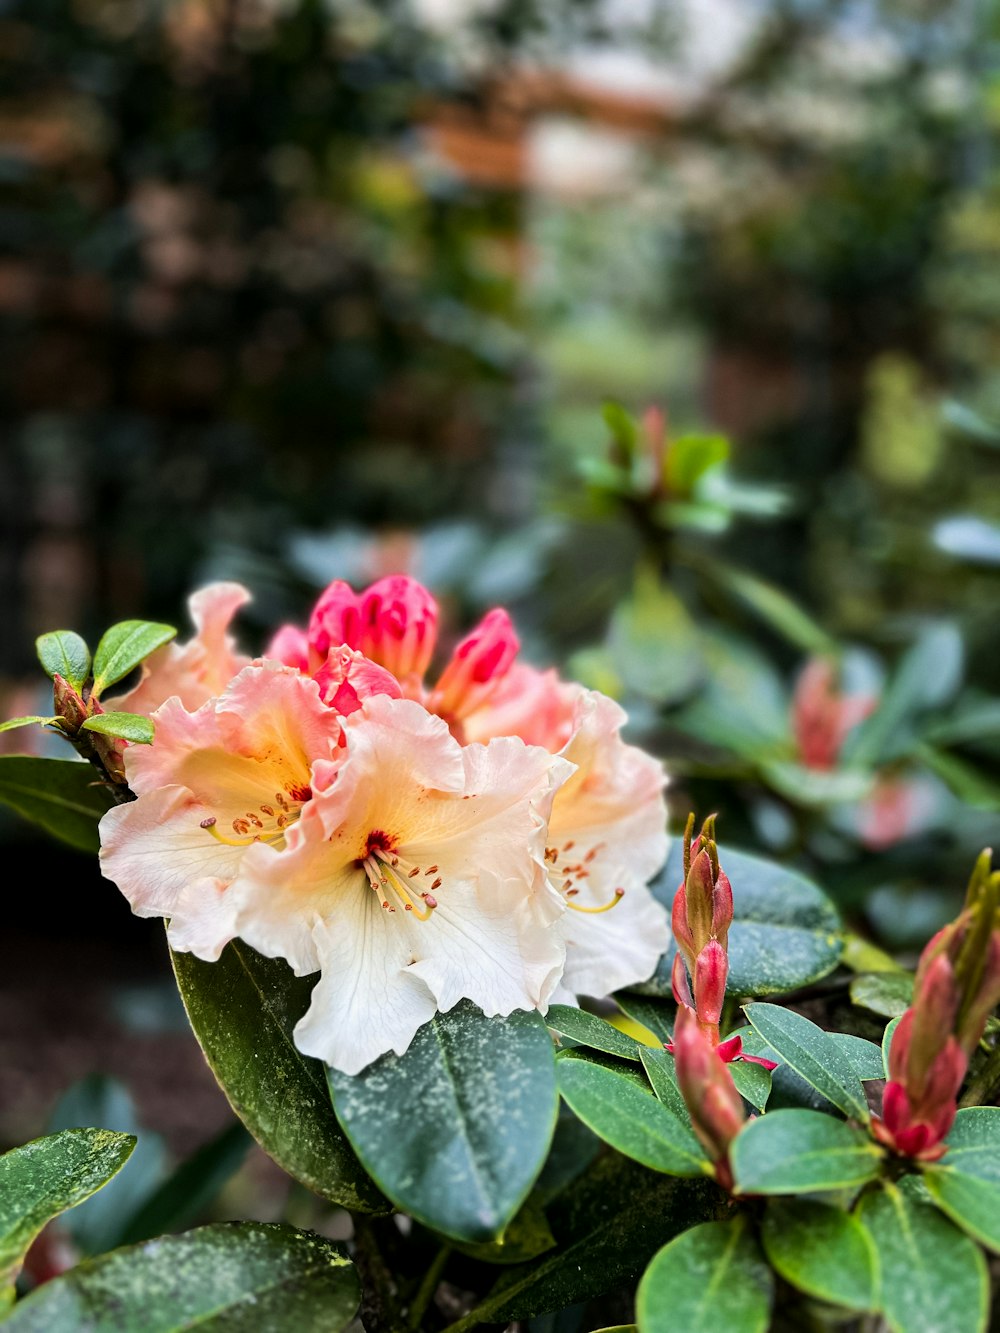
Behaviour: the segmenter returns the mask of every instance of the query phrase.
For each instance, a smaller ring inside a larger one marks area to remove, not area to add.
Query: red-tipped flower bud
[[[747,1121],[743,1103],[725,1063],[718,1055],[710,1037],[703,1031],[693,1010],[683,1005],[678,1010],[674,1033],[673,1051],[679,1088],[690,1115],[693,1129],[713,1161],[717,1178],[724,1188],[732,1188],[732,1178],[728,1162],[729,1146]]]
[[[501,608],[489,612],[457,647],[440,677],[429,704],[432,710],[447,717],[462,719],[481,705],[503,678],[515,660],[520,644],[509,617]]]

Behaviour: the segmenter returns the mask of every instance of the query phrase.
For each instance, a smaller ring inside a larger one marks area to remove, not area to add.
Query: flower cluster
[[[925,947],[916,974],[913,1005],[902,1015],[891,1039],[888,1061],[889,1080],[884,1091],[882,1118],[873,1123],[878,1138],[902,1155],[932,1162],[946,1153],[944,1141],[957,1114],[957,1099],[970,1059],[982,1037],[987,1018],[1000,1000],[1000,873],[991,873],[989,851],[979,858],[970,883],[966,904],[958,919],[944,927]]]
[[[154,718],[154,745],[125,748],[125,771],[136,800],[112,810],[101,820],[102,866],[140,915],[168,917],[171,946],[211,961],[237,936],[265,956],[285,958],[298,975],[321,974],[294,1037],[301,1050],[351,1074],[389,1050],[403,1053],[420,1024],[467,997],[491,1016],[612,991],[650,976],[670,937],[665,913],[645,886],[667,856],[662,766],[620,738],[625,715],[611,699],[518,662],[519,643],[505,611],[492,610],[455,649],[434,681],[426,678],[437,649],[438,609],[430,593],[408,577],[390,576],[359,593],[337,581],[320,596],[306,627],[284,626],[259,661],[239,656],[227,628],[248,594],[234,584],[213,584],[191,598],[194,639],[156,652],[134,692],[115,702]]]

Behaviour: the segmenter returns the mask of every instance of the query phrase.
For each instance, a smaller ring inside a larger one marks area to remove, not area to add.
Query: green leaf
[[[782,1194],[813,1193],[859,1186],[874,1178],[880,1171],[882,1154],[864,1132],[823,1113],[804,1109],[785,1109],[770,1112],[752,1121],[739,1133],[730,1150],[730,1159],[738,1191],[746,1194]]]
[[[632,1080],[620,1076],[617,1072],[583,1060],[562,1058],[558,1062],[560,1093],[577,1116],[606,1142],[623,1154],[656,1171],[679,1176],[696,1177],[711,1170],[703,1151],[686,1118],[682,1121],[665,1103],[636,1087]]]
[[[996,1252],[1000,1252],[1000,1107],[978,1106],[960,1110],[947,1140],[948,1152],[941,1161],[924,1168],[924,1181],[935,1202],[952,1220],[981,1243]]]
[[[89,649],[82,637],[72,631],[58,630],[41,635],[36,640],[37,654],[43,668],[50,677],[60,674],[75,691],[80,692],[90,673],[91,658]]]
[[[108,1182],[127,1161],[136,1143],[135,1137],[102,1129],[75,1128],[37,1139],[0,1156],[0,1309],[3,1305],[4,1293],[17,1276],[28,1248],[42,1229],[52,1218],[82,1202]]]
[[[60,840],[82,851],[97,853],[100,846],[97,827],[99,819],[113,805],[113,799],[93,767],[83,761],[52,759],[13,755],[0,757],[0,801]]]
[[[833,905],[817,886],[796,872],[767,860],[720,846],[719,858],[733,885],[734,919],[728,942],[729,961],[728,994],[740,996],[776,995],[812,982],[830,972],[838,963],[842,948],[839,917]],[[680,839],[674,839],[667,864],[650,887],[669,912],[677,889],[683,878],[683,850]],[[672,942],[651,979],[631,989],[645,995],[672,996],[671,972],[675,947]]]
[[[56,1330],[85,1330],[89,1333],[176,1333],[196,1327],[204,1333],[290,1333],[342,1333],[352,1321],[359,1305],[360,1289],[354,1267],[338,1246],[313,1234],[284,1225],[246,1222],[213,1224],[176,1236],[166,1236],[92,1259],[41,1286],[15,1306],[5,1321],[5,1333],[52,1333]]]
[[[883,1190],[866,1195],[859,1204],[858,1215],[875,1245],[880,1278],[879,1304],[893,1333],[982,1333],[986,1325],[988,1302],[988,1281],[985,1260],[979,1248],[933,1207],[914,1199],[890,1183]]]
[[[453,1240],[449,1243],[460,1252],[478,1261],[497,1265],[510,1265],[525,1262],[553,1248],[556,1243],[546,1218],[543,1201],[539,1189],[533,1189],[520,1209],[505,1231],[502,1240],[476,1244]]]
[[[0,723],[0,732],[3,732],[20,728],[24,726],[36,724],[41,725],[47,725],[58,724],[58,718],[51,716],[30,715],[12,718]]]
[[[694,492],[698,482],[706,472],[724,463],[729,458],[730,448],[727,438],[720,435],[702,435],[692,434],[674,438],[669,444],[665,462],[666,483],[671,493],[680,496],[688,496]]]
[[[810,1200],[781,1199],[770,1202],[763,1219],[761,1238],[767,1258],[776,1271],[795,1287],[816,1299],[855,1310],[870,1311],[876,1309],[877,1259],[868,1233],[853,1216],[834,1206]]]
[[[639,1333],[661,1333],[667,1329],[683,1329],[687,1333],[715,1333],[724,1328],[729,1333],[764,1333],[769,1326],[774,1280],[744,1215],[731,1220],[707,1222],[687,1230],[660,1250],[648,1267],[637,1289],[636,1310]]]
[[[752,1026],[776,1054],[779,1061],[789,1066],[812,1087],[847,1116],[867,1122],[869,1118],[869,1109],[860,1078],[852,1060],[833,1037],[799,1014],[775,1005],[757,1003],[746,1007],[745,1012]]]
[[[127,740],[132,743],[145,744],[152,743],[154,736],[154,724],[150,719],[137,714],[121,711],[110,711],[90,716],[82,725],[80,729]]]
[[[881,1048],[883,1071],[882,1077],[889,1079],[889,1054],[893,1036],[900,1020],[901,1014],[891,1020],[887,1025],[883,1034]]]
[[[796,805],[821,809],[832,804],[862,801],[872,792],[875,780],[872,771],[859,769],[843,769],[828,771],[813,769],[790,761],[766,760],[758,765],[762,776],[773,789]]]
[[[852,1034],[835,1032],[827,1034],[845,1056],[861,1080],[866,1081],[884,1078],[881,1047],[875,1043]]]
[[[179,1231],[194,1223],[244,1161],[251,1139],[241,1123],[233,1122],[192,1154],[153,1192],[121,1229],[115,1242],[116,1246],[134,1244],[158,1235]]]
[[[641,1044],[602,1019],[583,1010],[571,1006],[555,1004],[550,1006],[545,1016],[546,1025],[559,1034],[581,1044],[627,1060],[638,1061],[640,1057]]]
[[[486,1300],[450,1329],[450,1333],[463,1333],[484,1323],[508,1324],[581,1302],[623,1286],[639,1275],[657,1249],[681,1231],[715,1215],[723,1198],[717,1186],[708,1180],[687,1181],[650,1172],[612,1153],[603,1153],[594,1164],[548,1207],[547,1216],[558,1246],[533,1262],[506,1270]]]
[[[888,1018],[901,1016],[913,1001],[914,978],[911,973],[901,971],[865,973],[854,978],[850,985],[850,998],[855,1005]]]
[[[729,1063],[727,1067],[738,1092],[749,1104],[759,1111],[763,1111],[766,1106],[772,1087],[771,1071],[754,1062],[738,1060]]]
[[[644,996],[633,992],[621,992],[612,997],[626,1016],[646,1028],[651,1035],[664,1045],[672,1042],[674,1017],[676,1012],[676,1006],[672,1000]]]
[[[359,1157],[384,1192],[399,1207],[442,1234],[472,1243],[501,1238],[541,1170],[553,1135],[558,1107],[553,1046],[543,1019],[537,1012],[516,1011],[507,1018],[488,1018],[470,1002],[465,1001],[421,1027],[403,1057],[387,1053],[355,1077],[327,1070],[336,1114]]]
[[[361,1166],[339,1126],[330,1105],[324,1065],[301,1054],[293,1042],[293,1029],[307,1008],[315,978],[297,978],[284,961],[265,959],[240,941],[230,942],[217,962],[205,962],[185,953],[171,954],[180,993],[199,1044],[232,1107],[261,1147],[287,1172],[320,1196],[353,1210],[376,1212],[388,1210],[385,1202]]]
[[[176,628],[163,624],[138,620],[127,620],[110,627],[102,637],[94,654],[93,671],[94,677],[93,694],[96,698],[109,686],[120,680],[141,663],[152,653],[176,637]]]
[[[915,753],[948,787],[961,800],[977,809],[992,810],[1000,809],[1000,784],[990,769],[924,744],[915,747]]]
[[[658,1100],[687,1128],[690,1124],[690,1117],[677,1081],[675,1062],[673,1056],[666,1051],[650,1048],[642,1052],[642,1063],[654,1093]]]
[[[758,617],[790,643],[811,654],[832,655],[837,653],[838,645],[801,607],[777,587],[745,571],[715,560],[704,567],[721,586],[736,597]]]
[[[621,679],[629,689],[660,705],[675,703],[691,693],[701,677],[703,666],[697,632],[689,614],[675,593],[651,569],[639,568],[632,596],[619,604],[613,615],[609,629],[608,644]]]

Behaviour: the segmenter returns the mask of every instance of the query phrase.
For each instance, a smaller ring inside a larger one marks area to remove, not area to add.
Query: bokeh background
[[[991,0],[61,0],[2,0],[0,30],[5,69],[0,116],[0,376],[2,380],[0,708],[5,715],[46,710],[32,639],[59,626],[96,638],[111,621],[140,615],[186,625],[185,595],[208,578],[238,578],[254,591],[239,632],[252,650],[284,619],[301,619],[323,584],[407,570],[442,597],[452,636],[499,602],[514,612],[528,656],[615,694],[630,709],[632,738],[663,755],[672,774],[672,817],[719,810],[721,839],[797,863],[837,898],[850,924],[887,949],[911,953],[956,906],[975,851],[995,838],[1000,800],[1000,161],[1000,12]],[[55,1104],[83,1075],[117,1076],[75,1088],[164,1134],[163,1154],[187,1152],[228,1121],[176,1006],[159,927],[136,919],[94,866],[2,813],[0,851],[8,860],[0,1018],[0,1141],[20,1141],[69,1113]],[[263,1174],[242,1202],[243,1215],[268,1215]],[[8,752],[36,743],[18,731],[1,737]]]

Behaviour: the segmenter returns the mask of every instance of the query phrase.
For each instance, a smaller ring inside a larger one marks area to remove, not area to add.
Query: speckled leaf
[[[879,1305],[893,1333],[981,1333],[985,1329],[988,1305],[988,1277],[983,1251],[935,1208],[913,1198],[895,1186],[887,1183],[883,1190],[863,1196],[857,1213],[875,1245],[879,1272]]]
[[[745,1194],[791,1194],[823,1192],[861,1185],[878,1175],[883,1157],[866,1133],[818,1111],[787,1109],[770,1112],[749,1123],[737,1136],[729,1153],[738,1191]]]
[[[628,1060],[639,1061],[641,1048],[639,1043],[604,1020],[581,1009],[565,1005],[551,1005],[545,1016],[546,1025],[557,1033],[585,1046]]]
[[[861,974],[853,979],[850,985],[850,998],[855,1005],[888,1018],[899,1017],[913,1002],[914,975],[903,971],[892,971]]]
[[[935,1202],[959,1226],[990,1249],[1000,1253],[1000,1107],[978,1106],[960,1110],[947,1140],[948,1152],[941,1161],[925,1168],[924,1181]]]
[[[450,1330],[459,1333],[483,1323],[506,1324],[515,1320],[524,1320],[592,1298],[625,1285],[640,1274],[656,1250],[681,1231],[717,1214],[724,1198],[716,1185],[708,1180],[689,1181],[650,1172],[613,1153],[606,1152],[548,1207],[548,1219],[558,1246],[533,1262],[506,1270],[484,1302]]]
[[[636,1087],[631,1079],[621,1077],[617,1072],[583,1060],[563,1058],[558,1063],[560,1092],[571,1108],[585,1124],[618,1151],[652,1169],[674,1175],[693,1177],[706,1173],[711,1169],[686,1117],[683,1122],[665,1103]]]
[[[94,654],[93,669],[94,680],[92,689],[95,697],[101,694],[104,689],[120,680],[154,652],[176,636],[176,628],[163,624],[138,620],[125,620],[109,628],[102,637]]]
[[[500,1238],[526,1197],[542,1167],[552,1138],[558,1109],[553,1045],[543,1018],[536,1012],[515,1011],[509,1018],[487,1018],[472,1003],[465,1001],[421,1027],[404,1055],[387,1054],[353,1078],[329,1069],[329,1084],[337,1116],[362,1162],[394,1204],[436,1230],[462,1241],[485,1242]]]
[[[93,1333],[177,1333],[194,1328],[206,1333],[340,1333],[350,1325],[359,1305],[360,1291],[354,1267],[339,1247],[321,1237],[286,1226],[255,1223],[221,1223],[123,1248],[85,1262],[40,1287],[13,1308],[4,1325],[5,1333],[54,1333],[59,1330]]]
[[[877,1259],[869,1235],[853,1216],[839,1208],[812,1200],[781,1199],[770,1202],[763,1220],[761,1237],[768,1259],[777,1272],[798,1289],[819,1300],[857,1310],[869,1311],[876,1309]]]
[[[729,994],[751,996],[779,994],[811,982],[829,973],[838,963],[843,946],[837,910],[817,886],[797,872],[758,857],[720,845],[719,858],[733,885],[734,921],[729,934]],[[669,910],[683,875],[683,850],[680,839],[675,840],[666,866],[651,886],[655,894]],[[642,994],[671,997],[671,971],[675,947],[672,943],[650,980],[632,988]]]
[[[633,992],[623,992],[615,995],[614,999],[626,1016],[646,1028],[649,1033],[664,1045],[672,1041],[674,1020],[676,1012],[676,1006],[672,999],[668,1000],[660,997],[640,995]]]
[[[89,649],[82,637],[73,631],[57,630],[39,636],[35,641],[37,654],[42,666],[49,676],[61,675],[73,689],[80,691],[89,675],[91,658]]]
[[[832,1032],[827,1034],[841,1051],[862,1081],[882,1079],[884,1075],[881,1049],[879,1045],[858,1036],[847,1033]]]
[[[738,1092],[749,1104],[759,1111],[763,1111],[767,1104],[770,1095],[772,1083],[770,1071],[760,1064],[740,1060],[730,1062],[727,1067]]]
[[[0,756],[0,802],[41,827],[48,833],[79,850],[96,854],[99,850],[98,821],[113,803],[96,770],[84,761],[41,758],[17,755]]]
[[[505,1231],[502,1240],[476,1244],[451,1239],[452,1246],[461,1253],[482,1262],[505,1266],[524,1262],[553,1248],[555,1241],[545,1215],[543,1193],[537,1188],[532,1191]]]
[[[3,1292],[15,1279],[28,1249],[35,1237],[52,1218],[82,1202],[108,1182],[126,1162],[136,1144],[136,1137],[103,1129],[73,1128],[35,1140],[0,1156],[0,1309],[3,1305]]]
[[[753,1028],[776,1053],[779,1062],[791,1068],[823,1097],[849,1117],[865,1121],[869,1119],[868,1105],[858,1073],[852,1060],[832,1036],[799,1014],[775,1005],[759,1003],[747,1006],[745,1012]]]
[[[645,1071],[656,1097],[685,1125],[689,1125],[689,1115],[678,1085],[674,1057],[665,1050],[649,1048],[642,1053],[641,1059]]]
[[[173,953],[172,959],[179,990],[197,1039],[233,1109],[262,1147],[283,1169],[319,1195],[353,1210],[388,1211],[388,1205],[359,1163],[336,1120],[329,1102],[324,1065],[299,1053],[291,1033],[307,1007],[315,978],[297,978],[282,960],[267,960],[238,940],[228,945],[217,963],[205,962],[188,953]]]
[[[716,1333],[723,1328],[729,1333],[764,1333],[768,1326],[773,1295],[773,1278],[745,1217],[737,1216],[731,1220],[703,1223],[684,1232],[658,1252],[644,1274],[637,1291],[636,1310],[639,1333],[660,1333],[667,1329],[683,1329],[687,1333]]]

